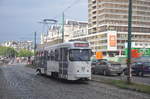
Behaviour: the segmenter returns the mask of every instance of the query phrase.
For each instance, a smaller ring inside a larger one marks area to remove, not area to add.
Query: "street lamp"
[[[34,32],[34,54],[35,56],[36,47],[37,49],[36,40],[36,32]]]
[[[64,11],[62,14],[62,44],[64,41]]]

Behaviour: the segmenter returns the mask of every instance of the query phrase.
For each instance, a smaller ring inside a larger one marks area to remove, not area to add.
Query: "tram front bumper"
[[[91,74],[76,74],[76,78],[80,78],[78,79],[82,78],[86,78],[90,80],[91,78]]]

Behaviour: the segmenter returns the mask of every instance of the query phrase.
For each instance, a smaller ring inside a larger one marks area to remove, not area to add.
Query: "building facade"
[[[98,51],[102,51],[104,55],[109,54],[113,54],[117,55],[121,53],[122,54],[124,53],[125,43],[127,42],[128,36],[128,6],[129,0],[88,0],[88,24],[89,22],[88,29],[88,36],[85,36],[84,39],[88,40],[91,44],[91,46],[94,52]],[[150,0],[131,0],[133,1],[132,12],[132,42],[150,42]]]
[[[87,35],[88,33],[88,24],[87,22],[77,21],[71,20],[67,20],[63,23],[65,23],[64,26],[64,42],[66,42],[72,39],[73,38],[83,36],[83,35]],[[48,31],[48,34],[44,35],[42,33],[41,38],[41,44],[45,44],[52,45],[57,44],[62,42],[62,26],[60,25],[53,25],[55,26],[51,26]]]
[[[8,42],[4,42],[0,45],[7,47],[11,47],[18,51],[22,49],[24,49],[28,50],[33,51],[34,47],[33,42],[31,41],[6,41]]]
[[[129,0],[88,0],[88,26],[87,28],[87,24],[82,25],[75,21],[69,21],[64,23],[66,23],[64,27],[65,41],[72,40],[86,40],[89,42],[93,52],[97,52],[99,51],[103,53],[103,55],[111,56],[120,55],[124,55],[125,43],[127,43],[128,35],[128,8]],[[150,43],[150,0],[132,0],[133,4],[132,9],[132,42],[145,42]],[[52,43],[50,44],[60,43],[62,38],[61,37],[61,27],[59,27],[59,32],[58,30],[52,33],[51,30],[50,30],[48,35],[44,36],[43,37],[43,41],[46,42]],[[85,22],[81,22],[82,24]],[[54,33],[55,35],[52,34]]]

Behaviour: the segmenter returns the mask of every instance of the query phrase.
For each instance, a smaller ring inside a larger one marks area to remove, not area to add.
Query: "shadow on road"
[[[43,75],[36,74],[38,75],[36,76],[40,76],[44,78],[52,80],[59,83],[70,84],[88,84],[90,82],[88,81],[80,80],[74,81],[63,79],[53,77],[46,75],[41,74]]]

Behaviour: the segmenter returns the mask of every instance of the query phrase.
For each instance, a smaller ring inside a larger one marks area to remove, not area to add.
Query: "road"
[[[0,66],[0,99],[149,99],[150,97],[150,95],[133,91],[126,90],[117,88],[112,86],[92,81],[86,82],[74,82],[61,81],[53,79],[49,77],[42,76],[36,75],[35,70],[32,69],[24,66],[22,65],[11,65],[7,66]]]

